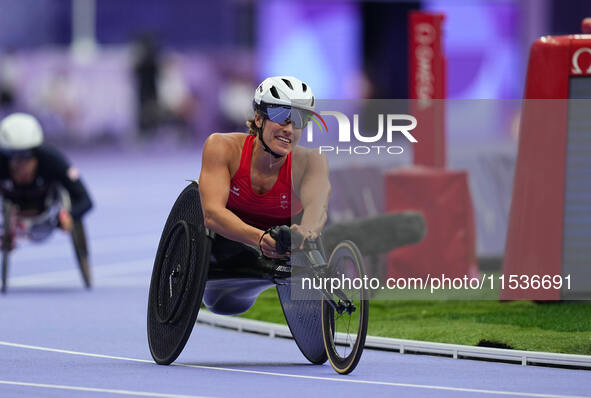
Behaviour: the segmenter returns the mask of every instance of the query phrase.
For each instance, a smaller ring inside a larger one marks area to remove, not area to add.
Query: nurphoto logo
[[[395,145],[367,145],[368,144],[382,142],[385,134],[386,144],[392,144],[394,136],[400,134],[406,138],[409,142],[414,143],[419,142],[410,132],[417,127],[417,120],[414,116],[406,114],[378,114],[378,131],[373,135],[360,134],[359,125],[359,114],[353,114],[353,128],[351,128],[351,122],[348,116],[342,112],[332,111],[320,111],[319,116],[330,116],[334,117],[338,125],[338,145],[323,145],[319,146],[319,153],[333,152],[337,155],[345,154],[352,155],[362,155],[386,153],[392,155],[398,155],[404,152],[403,146]],[[311,143],[314,142],[314,125],[310,122],[307,127],[307,142]],[[366,145],[352,145],[355,143],[362,143]],[[326,127],[324,120],[320,118],[324,125]],[[346,142],[348,145],[339,145]]]

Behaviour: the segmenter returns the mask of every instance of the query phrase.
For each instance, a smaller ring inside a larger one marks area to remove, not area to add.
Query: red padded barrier
[[[566,36],[547,36],[539,39],[531,46],[525,90],[525,98],[529,100],[523,104],[518,152],[503,268],[504,275],[560,275],[562,271],[566,149],[568,114],[568,101],[548,101],[552,99],[569,99],[569,76],[591,76],[591,37],[587,35],[571,35]],[[501,299],[509,300],[516,299],[555,300],[560,298],[561,292],[557,289],[535,289],[512,290],[506,289],[501,292]],[[583,29],[589,24],[584,22]]]
[[[424,277],[428,274],[440,276],[443,272],[447,276],[453,277],[474,276],[478,272],[475,253],[475,231],[473,209],[468,184],[467,173],[463,171],[453,171],[423,167],[415,167],[407,169],[399,169],[385,174],[386,211],[397,212],[413,210],[422,212],[426,220],[427,232],[423,241],[415,245],[399,248],[388,254],[388,277]]]

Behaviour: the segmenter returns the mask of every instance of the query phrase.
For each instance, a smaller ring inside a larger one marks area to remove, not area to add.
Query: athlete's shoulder
[[[231,158],[241,151],[248,134],[242,133],[213,133],[206,139],[203,151],[203,156],[221,156],[224,158]]]
[[[52,146],[48,145],[43,145],[34,149],[34,154],[40,163],[47,163],[54,166],[62,166],[66,167],[70,164],[67,159],[63,153],[56,148]]]
[[[220,132],[211,134],[206,140],[206,144],[208,142],[213,142],[217,144],[226,145],[234,145],[238,144],[241,145],[249,134],[232,132],[226,133],[218,133]]]
[[[325,155],[321,154],[316,148],[308,148],[300,146],[295,146],[293,153],[293,162],[301,164],[306,164],[306,165],[310,162],[316,162],[321,160],[325,158]]]

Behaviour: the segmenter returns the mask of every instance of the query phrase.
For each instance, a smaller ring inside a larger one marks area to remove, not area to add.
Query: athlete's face
[[[32,157],[30,158],[15,158],[11,159],[10,164],[10,171],[12,180],[17,184],[24,185],[32,183],[35,176],[38,160]]]
[[[264,121],[263,136],[264,141],[270,148],[274,152],[281,155],[286,155],[293,151],[293,150],[299,141],[303,130],[294,128],[291,122],[287,123],[276,123],[268,119]],[[260,128],[263,124],[263,116],[257,114],[255,117],[255,123]]]

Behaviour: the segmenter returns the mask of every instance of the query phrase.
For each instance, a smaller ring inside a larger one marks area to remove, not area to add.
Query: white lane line
[[[507,395],[525,397],[550,398],[591,398],[591,396],[584,396],[562,395],[536,393],[505,391],[468,388],[430,385],[363,380],[352,379],[346,376],[340,378],[334,377],[324,377],[282,373],[218,367],[177,363],[174,363],[170,366],[176,366],[239,373],[253,374],[303,379],[360,384],[411,388],[420,389],[465,392],[498,395]],[[154,364],[154,362],[149,360],[125,357],[107,355],[81,352],[22,344],[0,341],[0,345],[4,346],[27,349],[68,354],[88,357],[119,360]]]
[[[14,277],[10,278],[10,285],[15,286],[22,286],[57,283],[62,283],[66,280],[74,280],[78,281],[80,277],[80,272],[76,267],[68,270],[53,271]],[[154,259],[152,258],[114,263],[100,266],[92,266],[92,272],[97,278],[136,273],[143,271],[150,272]]]
[[[66,390],[90,392],[105,393],[136,396],[150,397],[173,398],[207,398],[203,396],[186,395],[162,393],[158,393],[138,391],[99,388],[76,386],[53,384],[48,384],[0,380],[0,385],[8,385],[28,387],[44,388],[49,389]]]

